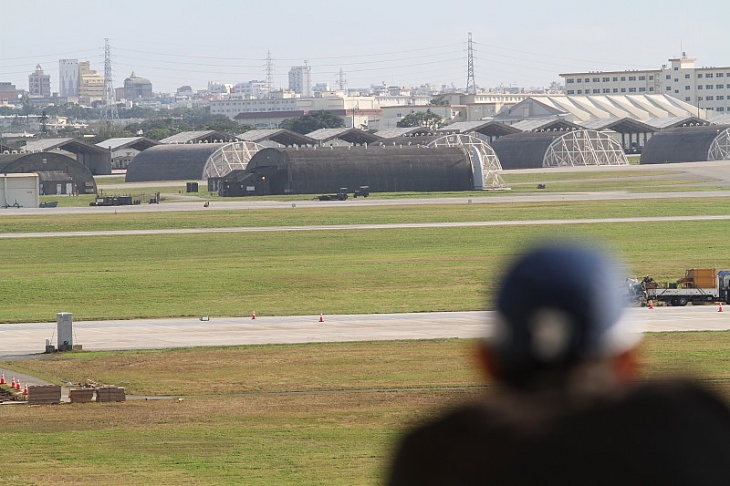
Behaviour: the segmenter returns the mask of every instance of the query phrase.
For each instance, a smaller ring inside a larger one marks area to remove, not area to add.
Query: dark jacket
[[[730,409],[717,397],[696,385],[684,382],[646,384],[618,392],[597,395],[575,396],[540,394],[501,393],[491,399],[452,411],[410,432],[402,439],[388,477],[389,485],[587,485],[730,485]]]

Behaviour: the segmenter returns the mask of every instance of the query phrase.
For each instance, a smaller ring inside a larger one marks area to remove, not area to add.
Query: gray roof
[[[125,138],[111,138],[98,143],[95,145],[101,148],[115,150],[122,148],[132,147],[138,150],[142,150],[159,144],[159,142],[143,137],[127,137]]]
[[[459,133],[466,134],[475,132],[485,135],[494,137],[506,135],[512,133],[518,133],[520,130],[509,125],[495,120],[478,120],[480,121],[457,122],[448,125],[437,130],[439,132]]]
[[[307,136],[316,141],[321,143],[336,139],[342,140],[352,144],[373,143],[383,138],[379,134],[377,135],[355,128],[336,128],[330,129],[324,128],[313,131],[307,134]]]
[[[580,126],[566,120],[563,117],[555,116],[549,117],[528,119],[512,124],[511,126],[523,132],[553,130],[563,130],[580,129]]]
[[[658,129],[670,128],[689,125],[689,124],[696,125],[703,125],[708,123],[692,115],[687,115],[689,116],[658,118],[653,118],[646,120],[647,124]]]
[[[233,140],[235,138],[223,133],[213,130],[208,130],[206,131],[192,131],[182,132],[160,140],[160,143],[165,144],[175,144],[196,143],[206,141],[209,143],[216,141],[216,142],[229,141]]]
[[[272,141],[284,146],[301,145],[312,145],[317,142],[309,137],[287,129],[257,129],[238,134],[237,138],[244,141],[248,141],[260,143],[264,141]]]
[[[377,131],[376,134],[383,139],[387,139],[399,137],[403,136],[418,135],[425,135],[432,134],[433,130],[423,127],[396,127]]]
[[[36,152],[58,150],[62,150],[73,153],[107,154],[106,150],[80,140],[72,138],[56,138],[54,139],[39,139],[28,143],[21,149],[27,152]]]
[[[31,152],[42,151],[46,151],[55,149],[60,148],[66,144],[75,140],[72,138],[54,138],[52,139],[38,139],[28,142],[23,148],[23,150]]]

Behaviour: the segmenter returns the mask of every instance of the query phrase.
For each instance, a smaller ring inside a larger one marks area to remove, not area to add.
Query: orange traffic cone
[[[252,320],[256,319],[256,315],[255,311],[252,312],[252,316],[251,318]]]
[[[20,391],[22,388],[21,389],[21,384],[19,380],[16,383],[16,390]]]
[[[723,312],[723,308],[722,303],[722,302],[719,303],[719,307],[718,312]]]
[[[6,384],[6,380],[5,379],[4,374],[3,372],[0,376],[0,385],[2,385]]]
[[[27,384],[26,384],[23,390],[23,395],[28,395],[28,388]]]
[[[15,377],[12,378],[11,387],[13,389],[15,389],[16,384],[15,379]]]
[[[649,300],[648,307],[649,309],[653,309],[654,308],[653,303],[653,301],[651,300]]]
[[[320,322],[324,322],[323,314],[321,313],[320,312],[319,321]]]

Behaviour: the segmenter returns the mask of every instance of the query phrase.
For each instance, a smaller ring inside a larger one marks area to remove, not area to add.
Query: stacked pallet
[[[94,392],[94,388],[83,388],[79,389],[73,389],[69,390],[69,396],[70,402],[75,403],[88,403],[93,400]]]
[[[107,386],[96,388],[96,402],[118,402],[126,400],[125,390],[123,387]]]
[[[30,385],[28,388],[28,394],[27,401],[29,405],[42,404],[56,404],[61,402],[61,386],[55,385]]]

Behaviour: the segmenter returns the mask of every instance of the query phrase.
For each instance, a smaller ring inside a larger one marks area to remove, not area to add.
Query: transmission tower
[[[115,92],[113,84],[111,57],[111,50],[109,38],[105,38],[105,62],[104,81],[105,85],[104,92],[104,102],[103,119],[107,121],[114,121],[119,119],[117,109]]]
[[[341,67],[340,68],[337,79],[337,84],[340,90],[344,91],[346,84],[345,74]]]
[[[266,73],[267,91],[267,97],[271,98],[273,87],[273,76],[274,66],[273,59],[270,52],[271,51],[267,51],[267,56],[265,66]]]
[[[466,94],[476,94],[477,92],[474,70],[473,48],[472,39],[472,34],[470,31],[468,34],[468,68],[466,88]]]

